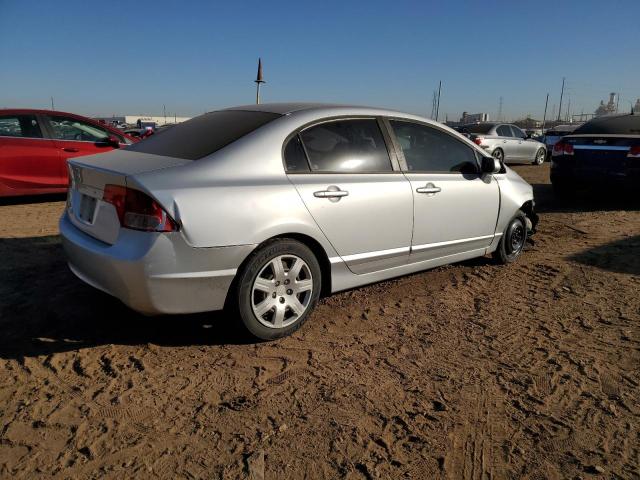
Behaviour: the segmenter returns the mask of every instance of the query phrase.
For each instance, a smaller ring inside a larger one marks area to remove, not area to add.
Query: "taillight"
[[[640,145],[635,145],[630,148],[627,155],[628,158],[640,158]]]
[[[482,144],[483,138],[481,137],[475,137],[473,140],[473,141],[476,145],[480,145]]]
[[[106,185],[104,190],[103,201],[111,204],[115,207],[121,226],[126,228],[147,231],[168,232],[177,231],[177,225],[173,219],[166,213],[154,199],[141,191],[118,185]]]
[[[574,149],[573,145],[560,141],[555,144],[552,151],[552,156],[569,155],[573,155],[574,153]]]

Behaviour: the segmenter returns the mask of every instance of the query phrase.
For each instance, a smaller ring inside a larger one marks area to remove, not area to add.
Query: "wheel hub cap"
[[[297,321],[307,309],[310,302],[313,290],[313,280],[309,266],[301,258],[294,255],[282,255],[268,261],[262,268],[254,280],[251,298],[253,312],[260,323],[270,328],[284,328]]]

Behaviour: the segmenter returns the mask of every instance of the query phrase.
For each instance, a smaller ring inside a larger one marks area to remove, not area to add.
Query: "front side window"
[[[33,115],[9,115],[7,116],[0,116],[0,136],[11,137],[36,138],[42,138],[42,133],[36,117]]]
[[[522,138],[522,139],[526,138],[526,136],[522,130],[517,127],[513,125],[511,125],[512,133],[513,131],[513,136],[517,138]]]
[[[311,170],[315,172],[372,173],[392,171],[391,161],[380,129],[375,119],[352,119],[327,122],[309,128],[300,133],[301,138],[305,148]]]
[[[502,125],[497,128],[497,134],[502,137],[511,137],[512,135],[511,131],[508,125]]]
[[[52,116],[49,121],[54,138],[58,140],[97,142],[105,141],[110,135],[106,130],[84,121],[72,117]]]
[[[469,173],[477,173],[476,157],[472,148],[450,135],[437,129],[428,126],[402,121],[391,120],[390,123],[404,155],[408,171],[415,172],[446,173],[454,172]]]

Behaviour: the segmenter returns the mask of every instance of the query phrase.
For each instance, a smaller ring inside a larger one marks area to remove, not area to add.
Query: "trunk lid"
[[[640,137],[633,135],[577,135],[565,137],[564,141],[573,146],[574,152],[569,161],[575,170],[594,175],[617,176],[626,175],[630,167],[633,169],[632,160],[627,157],[630,148],[640,142]],[[569,163],[564,159],[562,163]]]
[[[108,244],[114,244],[117,240],[121,228],[119,219],[114,205],[103,201],[104,187],[109,184],[127,186],[127,177],[156,170],[180,166],[191,161],[182,159],[122,150],[118,150],[104,154],[75,158],[68,163],[70,181],[66,209],[69,219],[78,229],[91,236]]]

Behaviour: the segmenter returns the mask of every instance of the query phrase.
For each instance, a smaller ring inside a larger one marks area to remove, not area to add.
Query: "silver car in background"
[[[506,163],[532,163],[538,165],[544,163],[546,155],[546,146],[542,143],[531,138],[516,125],[501,123],[487,123],[468,124],[458,128],[460,132],[467,135],[472,141],[494,157]]]
[[[504,264],[517,259],[536,223],[532,187],[496,159],[453,130],[425,118],[382,109],[311,104],[266,104],[238,107],[204,114],[130,147],[97,156],[77,158],[69,162],[71,183],[66,210],[59,224],[70,268],[83,281],[116,297],[135,310],[148,314],[202,312],[229,308],[258,339],[274,339],[291,333],[302,325],[322,295],[492,253]]]

